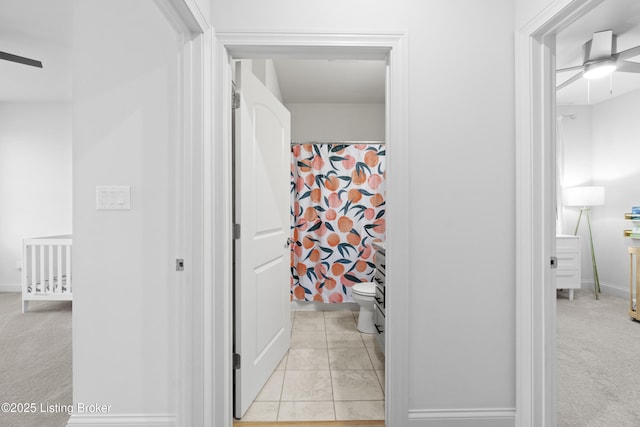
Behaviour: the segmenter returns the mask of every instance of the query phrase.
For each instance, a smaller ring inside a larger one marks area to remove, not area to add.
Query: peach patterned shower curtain
[[[338,303],[351,301],[351,288],[355,283],[372,281],[375,270],[372,242],[385,240],[385,149],[383,144],[358,144],[352,145],[336,143],[296,145],[292,146],[291,185],[292,200],[291,289],[292,300]]]

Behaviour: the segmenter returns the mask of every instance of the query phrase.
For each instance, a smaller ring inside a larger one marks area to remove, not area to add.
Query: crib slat
[[[57,265],[56,274],[58,278],[58,288],[59,292],[62,292],[62,283],[63,285],[62,278],[63,274],[62,265],[62,245],[56,245],[57,257]]]
[[[40,259],[39,257],[40,264],[39,273],[40,291],[44,293],[46,292],[45,280],[46,276],[45,271],[45,250],[44,245],[39,245],[40,251]]]
[[[71,274],[71,245],[66,245],[66,266],[65,271],[67,284],[67,288],[66,293],[71,293],[72,291]]]
[[[27,291],[28,282],[27,284],[28,271],[27,259],[28,253],[28,247],[23,241],[22,255],[21,272],[21,276],[22,292],[24,295]]]
[[[30,248],[31,255],[30,259],[31,263],[31,277],[30,281],[31,287],[31,291],[33,294],[37,293],[36,285],[37,281],[37,260],[36,249],[35,245],[31,245]]]
[[[50,290],[49,292],[53,293],[57,292],[56,291],[54,280],[54,271],[53,252],[53,248],[52,246],[48,246],[47,245],[46,250],[48,253],[49,262],[48,263],[48,271]]]

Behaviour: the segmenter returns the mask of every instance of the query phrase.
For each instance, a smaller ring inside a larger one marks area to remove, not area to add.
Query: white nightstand
[[[573,300],[574,293],[574,289],[579,289],[581,285],[580,250],[580,240],[579,236],[569,235],[556,235],[556,255],[558,262],[556,273],[556,289],[570,289],[570,300]]]

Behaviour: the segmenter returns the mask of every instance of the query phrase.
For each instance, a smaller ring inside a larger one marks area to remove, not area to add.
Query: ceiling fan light
[[[607,62],[609,61],[586,65],[583,73],[583,77],[587,79],[595,79],[607,76],[613,72],[618,68],[614,62]]]

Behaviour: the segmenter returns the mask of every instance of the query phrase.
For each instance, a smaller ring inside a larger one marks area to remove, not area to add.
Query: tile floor
[[[291,348],[247,412],[241,421],[289,421],[384,420],[384,355],[378,347],[374,335],[359,333],[356,328],[357,311],[292,311],[292,327]]]

